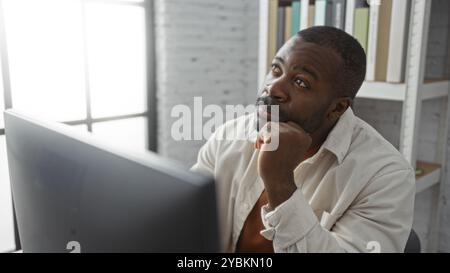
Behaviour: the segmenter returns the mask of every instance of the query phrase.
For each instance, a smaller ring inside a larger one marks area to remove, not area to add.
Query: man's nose
[[[276,102],[284,102],[288,99],[288,95],[286,90],[284,81],[282,78],[278,78],[267,84],[267,95],[272,97],[278,101]]]

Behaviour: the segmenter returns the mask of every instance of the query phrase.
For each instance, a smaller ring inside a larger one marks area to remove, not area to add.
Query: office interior
[[[0,0],[0,112],[11,108],[23,111],[38,119],[65,124],[77,132],[95,137],[99,141],[128,153],[155,153],[162,158],[170,159],[187,168],[195,164],[198,152],[207,139],[193,133],[182,139],[173,136],[174,123],[180,118],[173,113],[175,106],[187,106],[193,116],[196,106],[216,105],[222,109],[229,105],[253,105],[268,65],[266,58],[270,53],[271,28],[270,9],[275,3],[278,22],[292,20],[294,4],[302,5],[306,1],[278,0],[28,0]],[[407,16],[404,34],[402,74],[397,82],[389,82],[385,79],[366,79],[355,100],[353,107],[355,114],[373,127],[407,157],[416,168],[416,190],[413,228],[420,243],[420,252],[450,252],[450,152],[449,120],[450,71],[450,2],[445,0],[404,0],[410,4],[426,8],[423,21],[413,21]],[[2,113],[0,117],[0,252],[16,252],[22,250],[14,216],[10,177],[7,154],[5,121]],[[293,34],[293,28],[278,24],[279,28],[272,31],[284,31],[282,37],[287,38]],[[423,54],[419,59],[407,58],[408,50],[418,47]],[[366,1],[368,10],[377,5],[377,1]],[[307,5],[316,7],[320,1],[307,1]],[[417,128],[410,130],[404,124],[414,124]],[[199,120],[192,119],[190,123],[203,122],[208,117]],[[418,40],[411,39],[411,32],[419,36]],[[311,21],[304,26],[312,26],[319,23]],[[366,35],[370,36],[368,20]],[[390,36],[380,31],[378,35]]]

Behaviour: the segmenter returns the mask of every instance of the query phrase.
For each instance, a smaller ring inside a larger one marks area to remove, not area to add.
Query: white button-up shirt
[[[261,231],[262,235],[273,242],[274,252],[403,252],[408,237],[412,226],[415,191],[415,172],[401,154],[372,127],[354,115],[350,107],[341,117],[315,155],[300,163],[294,171],[294,177],[297,189],[290,198],[269,213],[267,206],[262,207],[262,219],[265,229]],[[198,161],[191,169],[212,175],[216,178],[216,186],[222,241],[224,251],[234,251],[236,244],[245,221],[264,189],[264,185],[257,171],[258,150],[253,147],[257,132],[254,128],[255,115],[246,115],[226,123],[219,127],[199,152]]]

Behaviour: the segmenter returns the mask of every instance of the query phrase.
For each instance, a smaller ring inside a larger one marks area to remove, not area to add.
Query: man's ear
[[[328,117],[331,121],[335,121],[351,106],[353,102],[352,98],[348,97],[339,97],[334,100],[334,101],[330,106],[331,110],[329,112]]]

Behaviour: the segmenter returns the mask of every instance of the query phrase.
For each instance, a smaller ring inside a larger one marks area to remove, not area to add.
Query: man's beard
[[[258,97],[256,101],[256,113],[257,117],[256,122],[256,128],[258,132],[268,121],[273,121],[284,122],[291,121],[299,125],[304,130],[309,134],[313,133],[320,128],[323,122],[326,112],[326,108],[322,109],[318,112],[314,113],[312,117],[308,119],[294,120],[290,118],[289,114],[282,109],[276,99],[270,96],[266,96],[262,97]],[[261,117],[260,114],[260,107],[264,107],[264,110],[269,114],[269,118]],[[278,117],[272,117],[271,113],[277,113],[273,110],[272,106],[278,106]]]

